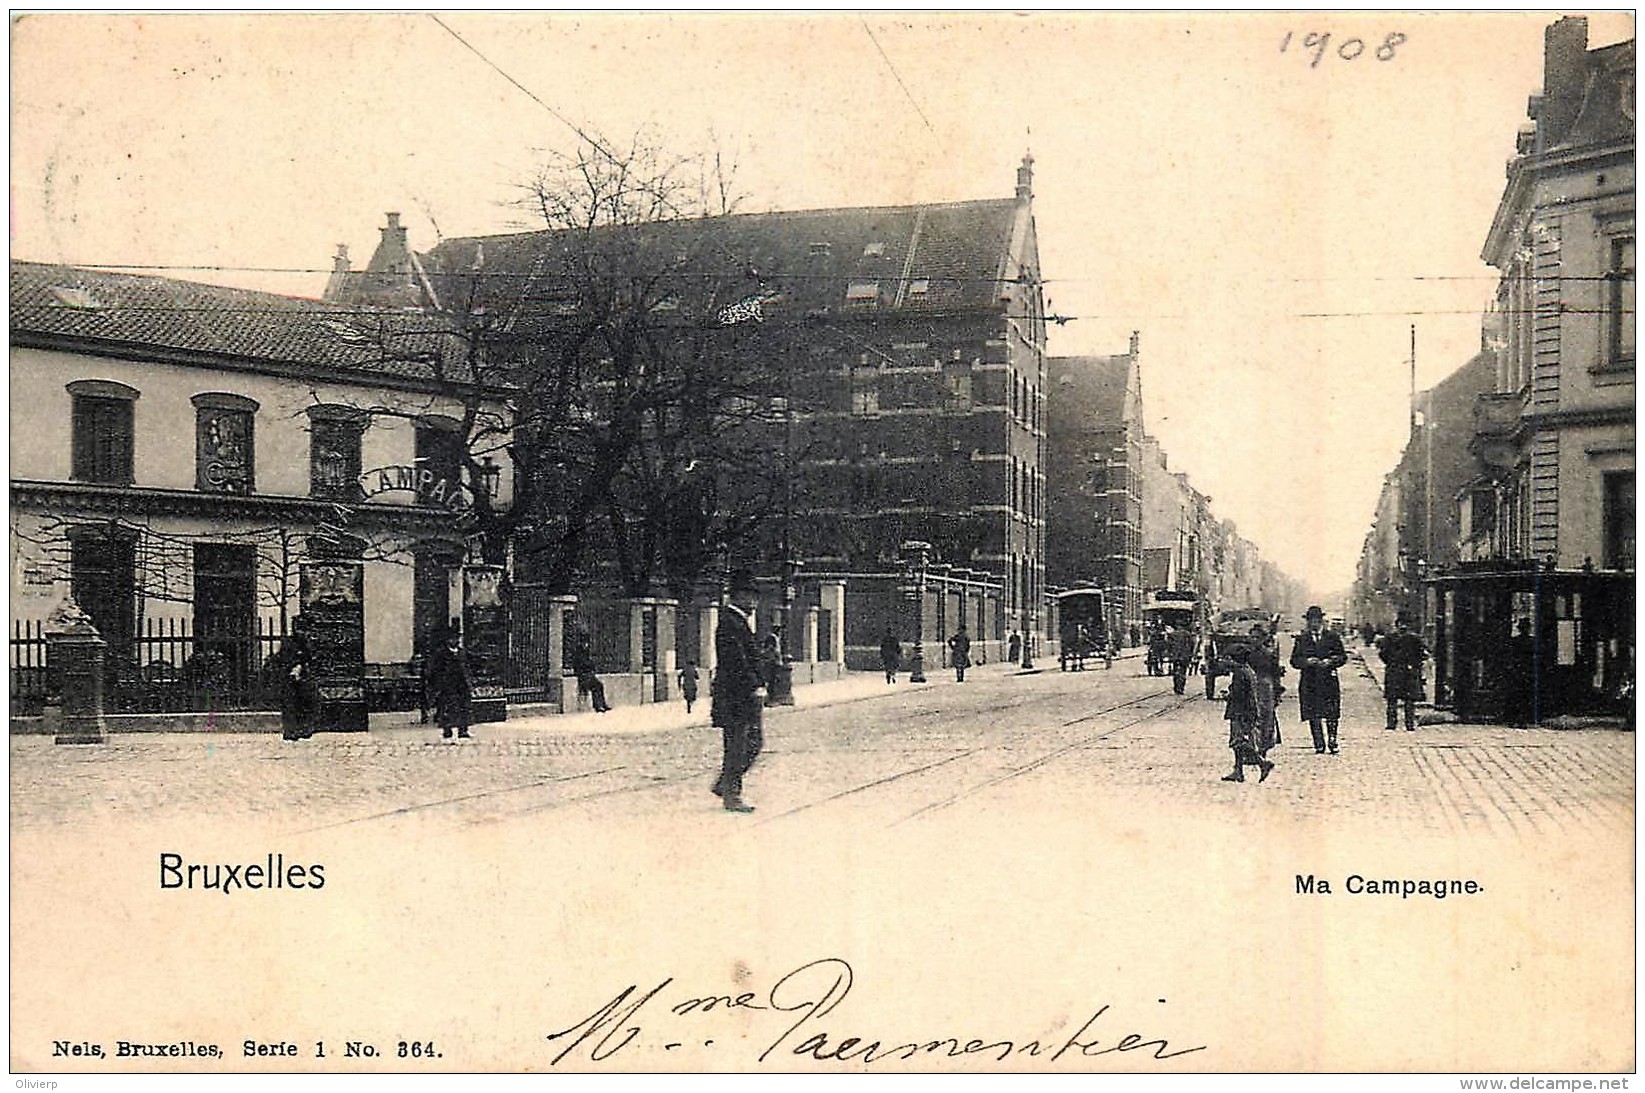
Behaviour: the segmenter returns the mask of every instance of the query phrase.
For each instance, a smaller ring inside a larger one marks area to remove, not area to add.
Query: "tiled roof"
[[[328,305],[320,301],[172,279],[13,260],[10,275],[10,329],[14,339],[37,335],[93,340],[116,348],[173,350],[222,356],[253,364],[302,365],[415,379],[433,379],[439,364],[446,378],[462,382],[468,375],[461,343],[448,333],[448,322],[439,316]]]
[[[998,307],[1002,271],[1016,268],[1007,259],[1023,204],[1013,198],[945,204],[764,213],[654,223],[620,232],[605,228],[590,241],[570,233],[548,231],[444,241],[422,258],[427,274],[446,306],[468,307],[471,294],[489,308],[513,312],[523,334],[558,308],[570,308],[578,280],[570,271],[592,251],[611,255],[614,268],[652,271],[677,267],[681,309],[717,308],[747,297],[761,296],[764,311],[911,312]]]

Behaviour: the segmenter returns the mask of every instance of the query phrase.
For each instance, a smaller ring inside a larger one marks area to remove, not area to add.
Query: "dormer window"
[[[885,253],[885,244],[881,241],[875,241],[867,243],[863,250],[862,257],[866,259],[883,257]]]
[[[858,304],[876,303],[879,298],[879,281],[853,281],[848,284],[845,298],[847,303]]]
[[[815,257],[825,257],[831,255],[831,244],[825,241],[814,241],[809,244],[809,254]]]
[[[930,290],[930,281],[927,279],[917,279],[909,283],[908,290],[908,296],[922,296],[928,294]]]
[[[101,310],[105,306],[87,287],[76,285],[51,285],[50,290],[62,305],[77,310]]]

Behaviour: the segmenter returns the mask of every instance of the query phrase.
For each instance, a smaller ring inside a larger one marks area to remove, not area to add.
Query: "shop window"
[[[197,489],[204,491],[243,494],[254,493],[254,422],[258,404],[253,400],[232,394],[206,393],[194,396],[193,401],[196,408]]]
[[[139,393],[126,385],[108,381],[87,380],[71,383],[67,386],[72,401],[71,440],[71,477],[76,481],[127,486],[133,482],[134,405]]]

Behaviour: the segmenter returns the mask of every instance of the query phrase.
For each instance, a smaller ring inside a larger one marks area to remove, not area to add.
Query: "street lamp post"
[[[778,661],[775,667],[766,705],[794,706],[795,702],[793,690],[791,644],[794,602],[796,597],[795,576],[800,564],[793,554],[792,539],[794,468],[792,456],[793,412],[791,398],[785,394],[772,401],[783,417],[783,461],[785,477],[781,551],[781,612],[776,631],[778,642]]]
[[[909,540],[902,543],[900,549],[909,572],[909,581],[904,587],[905,592],[911,593],[914,600],[914,639],[909,678],[911,683],[925,683],[926,679],[923,670],[923,611],[927,564],[931,547],[929,543],[916,540]]]
[[[772,685],[770,690],[768,705],[794,706],[795,702],[792,679],[791,639],[794,602],[796,598],[795,577],[801,563],[786,553],[782,561],[781,613],[777,631],[779,654],[779,661],[774,667]]]

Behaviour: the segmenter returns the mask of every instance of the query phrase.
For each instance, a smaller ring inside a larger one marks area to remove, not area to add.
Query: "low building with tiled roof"
[[[115,710],[185,710],[201,701],[202,663],[214,664],[215,711],[272,702],[259,674],[300,605],[299,576],[305,561],[351,555],[363,565],[364,653],[385,678],[404,671],[424,637],[454,614],[450,574],[464,555],[476,487],[504,506],[512,491],[506,466],[478,477],[462,432],[472,375],[465,344],[441,315],[350,306],[161,277],[13,261],[10,274],[12,612],[23,637],[72,595],[109,646],[110,701]],[[40,697],[17,692],[19,644],[13,641],[13,700]]]

